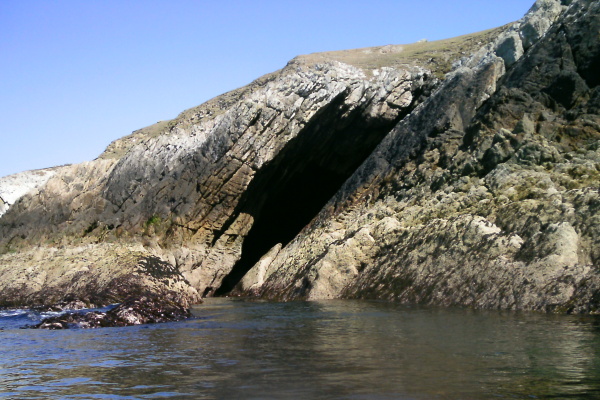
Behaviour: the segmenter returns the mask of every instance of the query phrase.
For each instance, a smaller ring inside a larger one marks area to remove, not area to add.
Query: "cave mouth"
[[[280,242],[284,247],[312,220],[381,141],[397,122],[408,113],[401,114],[394,120],[361,116],[361,110],[348,111],[344,105],[342,97],[332,103],[309,122],[298,136],[288,142],[275,158],[258,171],[242,197],[230,219],[221,230],[222,235],[241,212],[254,216],[254,223],[243,242],[241,257],[215,291],[213,296],[222,296],[228,294],[251,268],[274,246]]]

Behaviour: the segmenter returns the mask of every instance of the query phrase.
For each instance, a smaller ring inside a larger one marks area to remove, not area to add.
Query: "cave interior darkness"
[[[255,263],[278,242],[285,246],[312,220],[394,126],[406,113],[393,120],[367,118],[362,115],[360,109],[346,113],[342,98],[330,104],[309,122],[298,136],[288,142],[283,150],[257,173],[238,203],[236,210],[220,232],[224,233],[241,212],[253,215],[254,223],[243,243],[241,257],[213,294],[219,296],[227,295]],[[203,294],[211,295],[212,287]]]

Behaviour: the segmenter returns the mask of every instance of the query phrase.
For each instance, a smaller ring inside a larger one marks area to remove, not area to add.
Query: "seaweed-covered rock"
[[[47,318],[30,328],[35,329],[59,329],[80,328],[85,329],[89,328],[118,327],[154,323],[178,321],[191,317],[188,303],[184,301],[178,301],[178,296],[173,294],[157,294],[148,292],[148,293],[127,298],[124,302],[105,312],[98,311],[78,312],[68,312],[64,314]]]

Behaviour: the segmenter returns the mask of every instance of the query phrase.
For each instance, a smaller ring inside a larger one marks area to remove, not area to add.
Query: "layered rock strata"
[[[234,293],[280,299],[358,297],[436,304],[572,312],[597,312],[600,306],[598,192],[600,170],[598,92],[599,49],[597,1],[539,0],[522,20],[502,28],[446,41],[309,55],[293,59],[285,68],[183,113],[176,120],[160,122],[113,143],[96,161],[61,168],[43,185],[23,196],[0,218],[0,302],[8,304],[60,302],[79,297],[96,304],[117,277],[127,283],[123,287],[181,294],[188,301],[195,301],[199,295],[226,294],[237,285]],[[156,272],[138,268],[147,260],[155,260]],[[123,301],[127,293],[105,296]]]
[[[163,126],[168,130],[157,136],[150,127],[110,146],[106,155],[95,161],[63,168],[38,190],[21,198],[0,221],[0,233],[5,254],[0,259],[4,274],[4,293],[16,293],[20,287],[12,276],[26,276],[30,268],[41,272],[37,280],[48,282],[46,275],[48,257],[59,263],[74,250],[80,257],[101,260],[104,253],[116,265],[130,263],[130,258],[157,256],[181,273],[199,293],[209,294],[218,287],[240,257],[243,242],[257,220],[258,229],[271,229],[275,221],[278,240],[290,240],[312,217],[392,127],[418,104],[434,82],[426,70],[412,66],[401,69],[380,69],[368,77],[361,69],[334,61],[324,64],[308,64],[297,58],[279,73],[258,80],[247,89],[226,95],[223,104],[216,100],[184,113],[177,119]],[[70,275],[76,267],[70,267],[53,276],[52,286],[74,287]],[[292,209],[297,214],[294,222],[285,217]],[[82,275],[93,281],[98,272]],[[112,156],[121,152],[125,153],[118,160]],[[52,253],[50,257],[34,255]]]
[[[248,274],[260,278],[241,282],[239,291],[277,299],[350,297],[355,298],[378,298],[433,304],[587,313],[600,312],[600,277],[599,264],[600,216],[599,90],[598,86],[600,9],[598,2],[576,1],[567,7],[556,2],[538,2],[529,16],[465,62],[447,78],[443,85],[412,114],[398,124],[323,210],[309,228],[283,249],[276,248]]]
[[[7,176],[0,178],[0,217],[20,198],[46,183],[54,174],[58,168],[52,168],[39,170],[27,171]]]

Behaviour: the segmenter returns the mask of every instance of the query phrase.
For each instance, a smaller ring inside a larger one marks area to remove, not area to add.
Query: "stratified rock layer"
[[[51,168],[41,170],[27,171],[7,176],[0,178],[0,217],[21,197],[46,183],[54,174],[57,168]]]
[[[12,277],[26,277],[31,269],[41,272],[29,289],[38,293],[46,284],[47,256],[30,256],[25,263],[21,254],[44,253],[59,264],[74,251],[81,258],[110,259],[116,270],[144,254],[159,257],[181,273],[200,293],[209,294],[219,287],[240,257],[242,245],[256,223],[255,231],[274,230],[277,240],[290,240],[319,210],[394,125],[412,110],[435,83],[426,70],[411,65],[403,69],[380,68],[368,77],[363,70],[334,61],[323,64],[311,64],[297,58],[280,72],[260,79],[245,89],[226,95],[222,104],[217,99],[183,114],[177,120],[159,126],[167,130],[156,136],[154,128],[148,128],[110,146],[106,155],[95,161],[63,168],[36,192],[21,198],[0,221],[0,233],[6,254],[0,258],[0,272],[8,299],[21,290]],[[74,266],[54,275],[50,285],[72,288],[75,284],[70,275],[77,269],[89,266]],[[260,256],[261,249],[271,247],[268,242],[258,244],[253,251]],[[285,218],[291,211],[295,212],[296,218]],[[116,153],[125,153],[119,159],[112,158]],[[86,275],[92,280],[99,271]]]
[[[18,199],[0,219],[0,303],[6,304],[43,304],[80,299],[119,297],[122,302],[127,293],[105,295],[116,278],[141,291],[181,293],[186,300],[202,295],[235,293],[281,299],[355,297],[435,304],[572,312],[597,312],[600,307],[598,189],[600,179],[599,132],[599,4],[591,1],[539,0],[522,20],[503,28],[443,41],[308,55],[293,59],[284,69],[187,111],[174,120],[160,122],[111,144],[99,160],[61,168],[43,185]]]
[[[599,94],[597,68],[600,57],[599,42],[600,14],[598,2],[574,1],[556,23],[536,24],[550,29],[547,33],[531,34],[533,21],[540,21],[537,15],[531,15],[452,73],[438,91],[403,121],[399,123],[305,232],[277,254],[268,267],[261,263],[254,267],[262,269],[260,290],[244,282],[239,289],[273,298],[323,298],[342,297],[379,298],[433,304],[572,312],[599,312],[600,308],[600,219]],[[539,2],[533,12],[561,9],[559,3]]]

